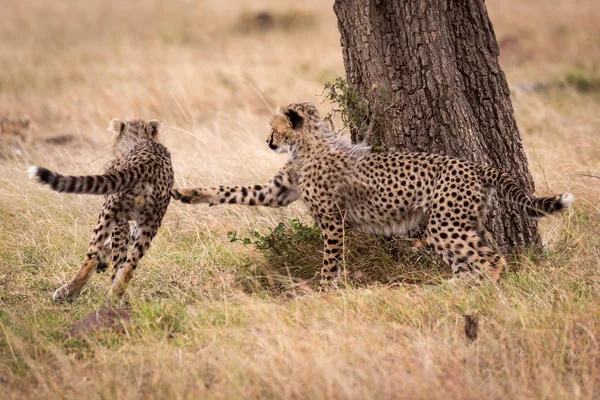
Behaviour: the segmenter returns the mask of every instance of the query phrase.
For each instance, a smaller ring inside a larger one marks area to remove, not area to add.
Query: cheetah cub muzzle
[[[102,272],[107,269],[107,257],[114,268],[110,297],[121,297],[125,291],[126,286],[132,278],[133,272],[158,230],[170,200],[170,191],[173,185],[173,173],[169,151],[156,140],[160,129],[160,122],[155,120],[148,121],[138,120],[123,122],[114,118],[110,123],[109,130],[115,132],[116,136],[113,150],[114,158],[103,175],[89,176],[65,176],[42,167],[34,166],[29,168],[28,173],[31,178],[48,185],[55,191],[69,193],[104,195],[105,199],[82,266],[72,279],[54,293],[53,298],[58,301],[75,299],[92,276],[94,271]],[[133,221],[131,228],[129,221]]]
[[[539,217],[569,208],[575,196],[564,194],[550,197],[530,198],[507,173],[488,167],[438,154],[393,152],[389,153],[374,153],[367,147],[336,136],[323,121],[313,104],[305,102],[291,105],[277,111],[272,121],[267,143],[273,151],[289,153],[289,161],[270,182],[264,185],[177,189],[173,190],[173,197],[185,203],[236,204],[283,207],[300,198],[305,202],[310,213],[323,231],[324,251],[320,287],[328,285],[340,275],[340,264],[345,228],[355,228],[366,232],[389,235],[401,235],[416,227],[426,226],[426,242],[449,265],[457,276],[487,276],[493,281],[497,280],[506,263],[479,235],[481,225],[492,189],[496,189],[500,199],[520,205],[524,213],[532,217]]]

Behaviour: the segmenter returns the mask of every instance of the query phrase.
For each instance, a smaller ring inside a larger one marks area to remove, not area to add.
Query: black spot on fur
[[[108,267],[107,263],[103,261],[99,261],[97,265],[96,266],[96,271],[97,273],[101,273],[107,270],[108,268]]]

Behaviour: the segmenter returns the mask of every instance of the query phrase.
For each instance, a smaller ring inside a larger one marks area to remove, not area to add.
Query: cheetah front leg
[[[318,290],[323,291],[333,286],[337,286],[337,282],[340,276],[342,267],[344,242],[344,233],[343,220],[341,219],[322,219],[319,221],[323,231],[324,249],[323,262],[321,270],[321,277]]]
[[[286,206],[298,199],[299,197],[298,187],[292,173],[288,172],[288,167],[284,167],[270,182],[265,185],[241,186],[223,186],[207,188],[189,188],[173,189],[171,193],[173,198],[184,203],[209,203],[210,205],[223,204],[235,204],[255,206],[265,206],[277,208]]]
[[[288,188],[257,185],[252,186],[224,186],[207,188],[179,189],[173,189],[172,194],[173,198],[189,204],[204,203],[209,203],[211,206],[219,204],[234,204],[254,206],[264,206],[276,208],[286,206],[299,198],[298,193]]]

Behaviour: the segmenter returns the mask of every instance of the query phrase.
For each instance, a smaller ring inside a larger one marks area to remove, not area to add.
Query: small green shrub
[[[347,129],[350,131],[352,142],[364,141],[372,146],[373,150],[378,151],[384,150],[379,137],[376,133],[383,114],[390,109],[388,91],[383,87],[373,86],[367,95],[361,94],[357,88],[353,86],[341,77],[337,77],[333,83],[329,82],[325,84],[323,94],[335,107],[332,115],[325,118],[331,123],[332,116],[339,114],[343,124],[341,131]]]
[[[350,129],[351,132],[358,132],[361,136],[367,131],[370,120],[370,108],[368,100],[359,94],[356,88],[352,87],[344,78],[337,77],[333,83],[329,82],[325,84],[324,94],[329,101],[338,106],[333,112],[339,114],[344,126],[343,128]]]
[[[274,288],[278,290],[286,290],[291,283],[309,281],[314,286],[318,281],[322,261],[323,243],[321,231],[316,224],[308,224],[297,219],[291,219],[277,225],[274,229],[265,234],[253,230],[248,237],[238,237],[235,232],[229,232],[228,236],[231,242],[235,242],[254,249],[264,256],[263,261],[248,258],[246,268],[249,272],[251,284],[248,289],[255,291],[259,288]],[[346,245],[342,262],[343,270],[343,280],[353,284],[365,285],[378,282],[388,284],[397,282],[422,283],[437,279],[441,274],[450,273],[449,269],[428,251],[412,247],[412,240],[405,238],[386,238],[381,236],[367,235],[354,231],[347,231],[346,236]]]

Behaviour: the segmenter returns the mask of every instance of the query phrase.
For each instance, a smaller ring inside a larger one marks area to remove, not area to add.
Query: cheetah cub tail
[[[575,196],[569,193],[565,193],[561,195],[560,194],[560,199],[559,201],[563,208],[567,208],[571,206],[571,205],[575,200],[576,199]]]
[[[569,193],[562,193],[564,194],[548,197],[544,197],[534,198],[532,201],[532,207],[527,210],[530,215],[535,217],[558,212],[565,209],[569,208],[575,200],[575,196]]]
[[[569,193],[565,193],[558,195],[547,197],[536,197],[530,198],[520,186],[505,172],[489,167],[480,167],[480,173],[486,185],[493,186],[497,188],[499,196],[505,200],[520,204],[528,215],[532,217],[542,217],[549,214],[557,213],[570,207],[575,200],[575,196]]]
[[[36,166],[32,166],[28,168],[27,172],[29,179],[33,179],[37,177],[39,169],[40,168]]]
[[[139,180],[139,174],[135,171],[120,171],[103,175],[87,176],[65,176],[42,167],[36,166],[31,166],[27,171],[29,178],[48,185],[54,190],[60,192],[86,194],[106,195],[118,193],[127,190]]]

